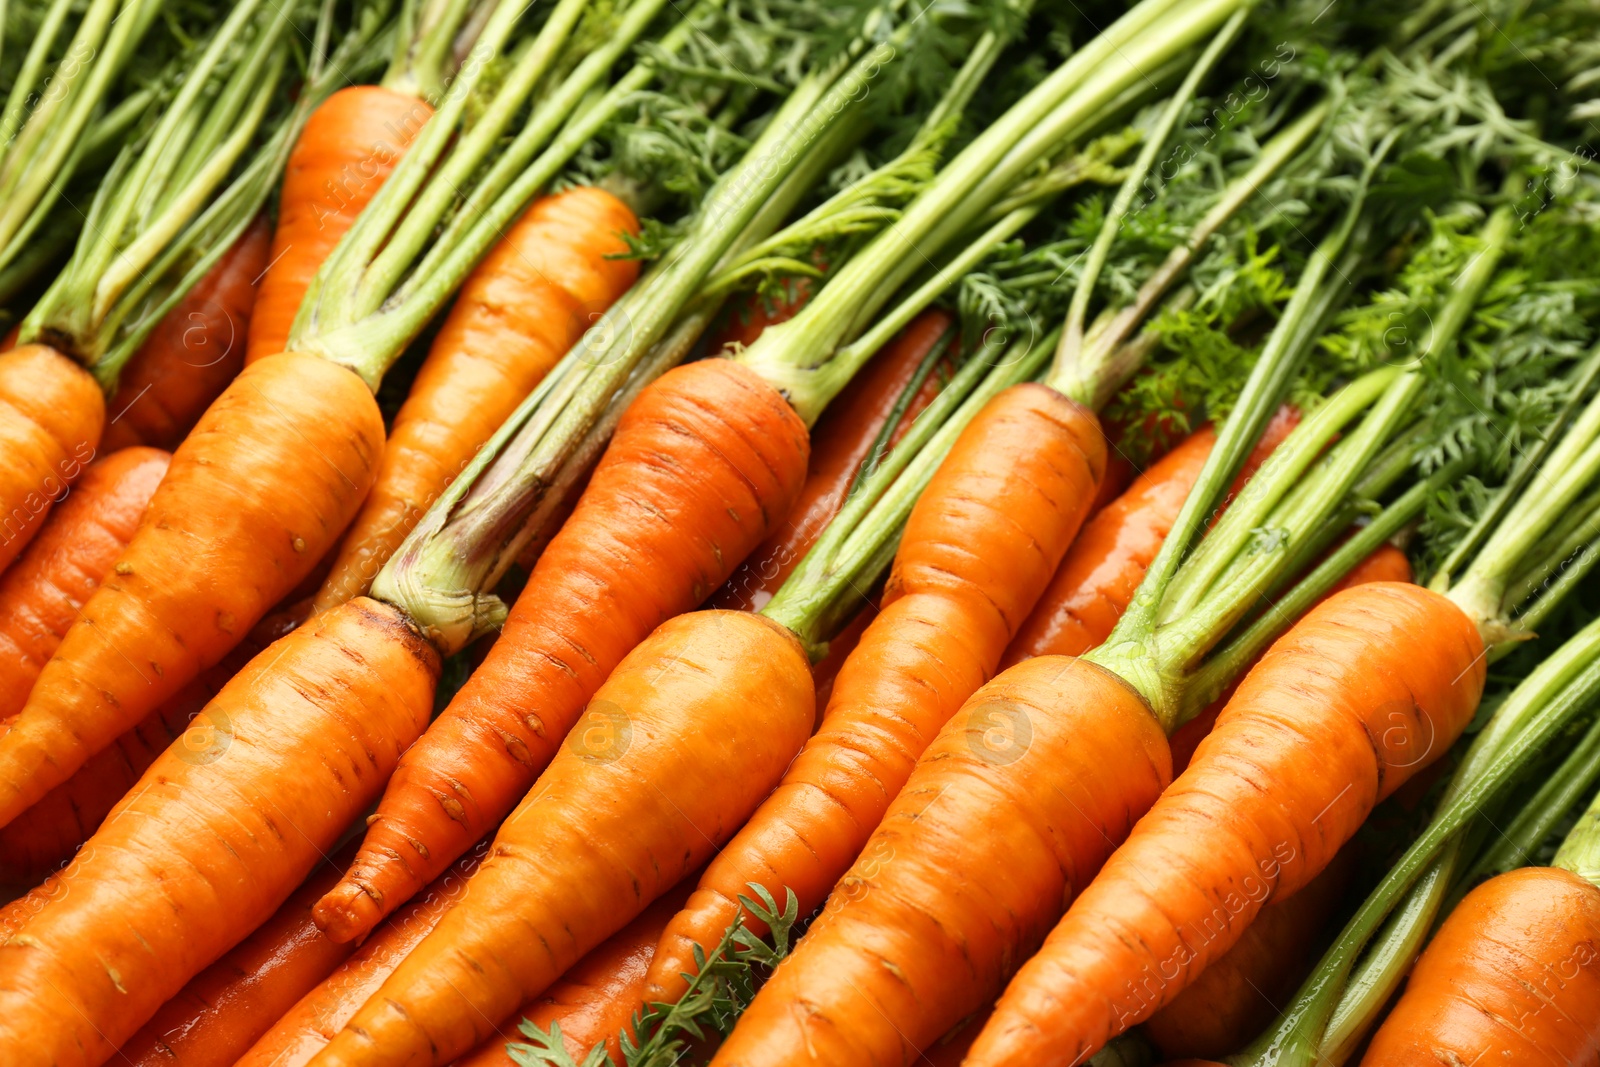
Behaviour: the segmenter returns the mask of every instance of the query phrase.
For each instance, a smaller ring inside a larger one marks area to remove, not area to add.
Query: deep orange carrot
[[[334,883],[355,849],[350,845],[326,859],[272,917],[210,967],[199,973],[131,1038],[120,1046],[115,1062],[140,1067],[229,1067],[283,1014],[349,956],[354,946],[339,945],[326,938],[312,921],[310,911],[316,899]]]
[[[303,1067],[349,1020],[403,960],[437,924],[442,915],[460,899],[471,875],[478,869],[488,851],[489,841],[485,839],[455,862],[444,874],[381,924],[361,946],[323,981],[303,995],[237,1061],[236,1067]]]
[[[355,817],[371,803],[404,747],[420,733],[430,712],[439,656],[391,608],[363,598],[290,634],[233,679],[180,740],[164,753],[56,881],[60,892],[0,946],[0,1060],[12,1067],[90,1067],[104,1061],[190,979],[272,915]],[[319,707],[329,693],[359,693],[359,715]]]
[[[1600,1059],[1600,889],[1565,869],[1534,867],[1505,873],[1476,888],[1456,907],[1417,962],[1402,997],[1371,1042],[1362,1067],[1434,1067],[1439,1064],[1591,1064]]]
[[[44,663],[52,656],[67,629],[135,532],[142,515],[167,468],[170,455],[152,448],[131,448],[92,463],[67,498],[54,511],[38,536],[0,579],[0,720],[8,718],[22,708]]]
[[[278,224],[272,240],[270,264],[262,280],[249,327],[247,363],[282,352],[301,303],[315,273],[385,181],[434,110],[415,96],[378,86],[356,85],[336,91],[311,114],[288,161],[280,191]]]
[[[802,914],[819,907],[863,847],[925,748],[952,714],[994,671],[1002,651],[1079,529],[1106,459],[1095,415],[1042,384],[1024,384],[1001,393],[966,427],[910,513],[886,588],[883,607],[840,672],[823,723],[772,795],[712,863],[688,905],[665,932],[652,965],[645,997],[652,1002],[677,1000],[694,968],[694,946],[709,951],[741,909],[737,897],[754,881],[782,899],[786,889],[796,893]]]
[[[1323,870],[1376,804],[1448,748],[1472,717],[1483,687],[1486,663],[1476,625],[1460,608],[1438,594],[1408,584],[1380,582],[1345,590],[1312,610],[1275,644],[1243,681],[1187,769],[1148,811],[1092,884],[1075,899],[1040,951],[1018,971],[968,1057],[974,1067],[1023,1062],[1045,1066],[1080,1063],[1111,1038],[1169,1003],[1237,940],[1267,902],[1288,897]]]
[[[105,419],[104,395],[92,376],[74,360],[44,345],[28,344],[0,354],[0,453],[7,461],[0,465],[0,571],[4,571],[37,533],[53,505],[61,500],[94,457]]]
[[[803,480],[807,455],[806,429],[785,400],[753,372],[725,360],[704,360],[675,369],[647,387],[629,408],[571,519],[540,557],[490,654],[399,767],[372,821],[359,858],[341,885],[318,905],[318,921],[341,941],[360,936],[423,885],[507,813],[528,789],[608,673],[661,622],[702,602],[786,514]]]
[[[177,303],[119,373],[117,392],[107,404],[108,422],[100,444],[103,453],[141,444],[170,450],[178,446],[202,414],[243,367],[247,335],[258,284],[267,265],[272,230],[263,215],[253,223],[207,275]]]
[[[794,634],[765,617],[744,612],[704,611],[668,620],[628,655],[595,694],[587,715],[495,838],[489,857],[469,883],[462,899],[314,1060],[315,1067],[444,1064],[481,1043],[504,1020],[701,863],[742,823],[776,781],[807,735],[814,714],[808,660]]]
[[[612,195],[594,187],[579,187],[537,200],[468,277],[393,423],[376,482],[340,547],[332,569],[314,603],[314,614],[366,592],[376,574],[423,514],[501,424],[592,324],[637,279],[638,261],[617,257],[628,250],[622,235],[638,232],[638,222],[628,207]]]
[[[383,442],[383,423],[372,394],[358,376],[328,360],[287,352],[252,364],[231,383],[176,452],[138,532],[39,676],[28,702],[0,735],[0,827],[8,823],[235,646],[260,618],[314,568],[348,522],[371,480]]]
[[[813,447],[807,479],[785,523],[747,558],[709,602],[711,607],[758,611],[781,586],[844,503],[849,490],[898,400],[935,344],[954,324],[950,314],[935,308],[918,316],[881,351],[826,412],[812,432]],[[905,428],[937,393],[938,378],[931,374],[901,420]]]

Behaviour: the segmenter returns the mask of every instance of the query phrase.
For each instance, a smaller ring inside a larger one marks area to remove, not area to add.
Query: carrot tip
[[[312,910],[313,921],[333,942],[342,944],[364,938],[382,918],[384,913],[380,899],[375,899],[372,893],[358,883],[352,881],[347,877],[320,899]]]

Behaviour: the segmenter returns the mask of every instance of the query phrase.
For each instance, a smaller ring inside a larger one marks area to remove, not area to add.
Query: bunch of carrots
[[[1573,0],[1332,5],[1306,0],[971,1],[357,0],[175,4],[168,0],[45,0],[0,12],[0,565],[0,1062],[21,1067],[670,1067],[1267,1065],[1600,1062],[1600,636],[1592,572],[1600,553],[1600,186],[1589,149],[1595,11]]]

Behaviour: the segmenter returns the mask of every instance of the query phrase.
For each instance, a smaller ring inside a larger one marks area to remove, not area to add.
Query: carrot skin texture
[[[1419,586],[1373,582],[1338,594],[1314,609],[1278,640],[1244,679],[1189,766],[1138,824],[1098,877],[1072,904],[1041,950],[1015,976],[967,1059],[972,1067],[1024,1062],[1044,1067],[1081,1063],[1109,1040],[1171,1001],[1234,944],[1268,901],[1285,899],[1320,873],[1379,801],[1446,750],[1472,718],[1486,678],[1483,646],[1473,621],[1450,601]]]
[[[229,1067],[292,1005],[348,957],[355,946],[338,945],[322,935],[311,920],[310,909],[323,892],[334,883],[353,849],[347,847],[320,865],[271,918],[211,966],[198,974],[118,1051],[117,1063],[141,1067]]]
[[[277,1019],[237,1062],[235,1067],[302,1067],[336,1035],[411,951],[431,932],[445,912],[461,899],[469,878],[481,864],[491,842],[484,840],[462,857],[428,887],[378,926],[353,954]]]
[[[638,278],[637,260],[608,258],[628,251],[620,233],[638,233],[638,220],[621,200],[595,187],[579,187],[536,201],[468,277],[394,421],[375,483],[339,550],[331,572],[313,604],[315,614],[366,592],[373,578],[433,501],[444,491],[489,437],[590,326]]]
[[[106,416],[104,395],[92,376],[72,359],[44,345],[28,344],[0,354],[0,572],[4,571],[36,535],[51,510],[95,456]]]
[[[377,86],[355,85],[336,91],[311,114],[288,160],[280,193],[278,225],[272,239],[270,263],[262,279],[249,326],[246,364],[283,351],[295,317],[316,272],[379,189],[434,111],[419,98]]]
[[[319,358],[288,352],[250,365],[224,392],[177,451],[136,535],[43,669],[26,706],[0,735],[0,826],[5,825],[226,653],[319,562],[352,516],[373,476],[383,441],[383,423],[374,398],[355,374]]]
[[[173,745],[56,880],[62,892],[0,945],[0,1057],[11,1067],[92,1067],[104,1061],[190,979],[271,916],[378,791],[399,755],[428,721],[439,657],[391,608],[363,598],[288,635],[236,677],[206,709],[213,747]],[[330,691],[362,693],[359,715],[319,706]]]
[[[916,370],[954,320],[946,311],[935,309],[919,315],[897,336],[826,412],[811,435],[813,444],[807,479],[785,523],[754,550],[712,598],[708,607],[758,611],[775,594],[843,505],[856,476],[904,389],[913,380]],[[932,374],[905,413],[902,432],[936,394],[938,382]]]
[[[1138,813],[1154,801],[1170,777],[1166,741],[1143,699],[1114,674],[1082,660],[1047,655],[1019,664],[976,691],[929,746],[859,858],[835,888],[823,912],[762,988],[712,1062],[715,1067],[910,1064],[956,1022],[989,1004],[1013,968],[1041,942],[1066,901],[1087,883]]]
[[[268,262],[272,229],[263,215],[252,224],[215,266],[162,320],[146,343],[132,356],[119,375],[117,392],[106,405],[110,418],[101,441],[101,453],[142,445],[171,450],[177,447],[212,402],[243,367],[246,339],[259,281]]]
[[[737,829],[777,780],[807,735],[814,712],[808,661],[795,635],[768,619],[744,612],[706,611],[670,619],[626,657],[589,704],[592,725],[580,725],[497,835],[489,855],[459,902],[312,1063],[315,1067],[444,1064],[479,1045],[504,1020],[700,864]]]
[[[0,579],[0,721],[20,711],[43,665],[50,658],[78,612],[134,534],[145,509],[168,466],[169,454],[152,448],[133,448],[110,455],[91,464],[69,495],[55,509],[37,537]]]
[[[369,827],[361,854],[343,882],[318,905],[317,919],[336,940],[358,938],[508,813],[544,769],[590,697],[628,652],[668,618],[696,607],[785,516],[803,481],[807,456],[806,428],[785,400],[754,372],[725,360],[705,360],[676,368],[647,387],[625,413],[575,512],[542,554],[488,657],[399,766]]]
[[[1103,439],[1095,415],[1046,386],[1024,383],[996,396],[965,429],[921,496],[908,519],[879,613],[839,675],[822,724],[771,797],[713,862],[684,912],[667,928],[652,965],[646,1000],[673,1001],[687,988],[682,973],[694,973],[694,945],[709,950],[741,909],[737,897],[756,881],[782,900],[785,888],[795,891],[803,915],[817,908],[860,853],[922,753],[953,713],[992,675],[1008,641],[1079,530],[1105,466]]]
[[[1362,1062],[1363,1067],[1436,1067],[1440,1063],[1588,1065],[1600,1061],[1600,889],[1565,869],[1534,867],[1504,873],[1471,891],[1448,917],[1414,967],[1403,995],[1375,1036]]]

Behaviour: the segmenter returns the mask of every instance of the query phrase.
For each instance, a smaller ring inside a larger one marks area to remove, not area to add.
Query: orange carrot
[[[51,657],[80,609],[128,543],[168,465],[169,454],[150,448],[131,448],[92,463],[70,495],[55,509],[38,537],[0,579],[0,720],[8,718],[22,708],[42,666]]]
[[[254,222],[208,274],[177,303],[119,373],[117,393],[106,405],[110,417],[100,444],[103,453],[140,444],[171,450],[177,446],[244,364],[245,341],[259,282],[267,265],[271,230],[264,216]]]
[[[404,747],[418,735],[428,719],[440,661],[435,651],[405,626],[396,610],[363,598],[290,634],[230,682],[179,742],[162,755],[55,882],[61,891],[0,945],[0,1058],[11,1067],[92,1067],[108,1058],[194,976],[271,916],[378,791]],[[329,691],[359,694],[360,714],[342,714],[317,706]]]
[[[118,1050],[117,1062],[143,1067],[231,1067],[243,1052],[307,991],[327,977],[355,947],[336,944],[323,936],[311,920],[311,906],[336,880],[354,849],[348,846],[319,865],[310,878],[258,930],[193,979]]]
[[[311,281],[322,264],[380,188],[434,110],[415,96],[379,86],[355,85],[336,91],[311,114],[287,163],[280,194],[278,224],[272,240],[270,264],[262,280],[250,322],[246,360],[250,363],[283,351],[294,320]]]
[[[884,606],[842,669],[823,723],[772,796],[713,862],[688,905],[666,930],[651,968],[646,997],[651,1001],[676,1001],[694,968],[694,946],[709,951],[741,909],[737,898],[755,881],[781,899],[786,888],[796,894],[802,914],[817,908],[860,851],[926,746],[957,708],[991,676],[1010,637],[1078,531],[1104,468],[1105,452],[1095,415],[1044,385],[1024,384],[1000,393],[968,424],[911,511],[884,595]]]
[[[1295,893],[1319,873],[1377,803],[1448,747],[1472,718],[1486,677],[1482,643],[1475,621],[1448,599],[1410,584],[1380,582],[1345,590],[1314,609],[1278,640],[1240,685],[1190,765],[1141,820],[1092,884],[1077,896],[1040,951],[1018,971],[968,1057],[973,1067],[1020,1062],[1048,1065],[1080,1063],[1113,1036],[1155,1014],[1235,943],[1264,905]]]
[[[103,392],[88,371],[68,357],[44,345],[28,344],[0,354],[0,454],[8,459],[0,468],[0,571],[4,571],[38,532],[52,506],[61,500],[94,457],[106,415]]]
[[[289,352],[248,366],[215,402],[177,451],[139,529],[109,576],[88,601],[37,681],[28,702],[0,735],[0,827],[6,824],[223,656],[317,564],[349,521],[374,473],[383,440],[382,420],[371,392],[357,375],[324,359]]]
[[[477,870],[488,850],[489,840],[484,840],[462,857],[413,900],[389,917],[351,956],[277,1019],[237,1062],[236,1067],[303,1067],[344,1025],[434,927],[445,912],[461,899],[470,876]]]
[[[315,1067],[443,1064],[483,1042],[499,1024],[701,863],[741,824],[782,773],[808,733],[814,713],[808,659],[795,635],[767,618],[743,612],[705,611],[668,620],[628,655],[594,695],[587,715],[495,838],[488,859],[468,883],[464,896],[315,1059]]]
[[[1403,995],[1372,1041],[1362,1067],[1433,1067],[1438,1064],[1593,1064],[1600,1056],[1600,888],[1565,869],[1534,867],[1502,874],[1469,893],[1448,917],[1416,964]]]
[[[714,596],[709,607],[759,611],[783,583],[841,507],[883,427],[931,350],[954,325],[949,313],[935,308],[920,315],[895,337],[827,411],[812,433],[813,446],[807,480],[785,524],[756,549]],[[901,428],[906,427],[937,393],[938,380],[930,374],[902,417]]]
[[[702,602],[786,514],[803,481],[807,452],[806,429],[787,402],[757,374],[726,360],[705,360],[672,370],[642,392],[625,414],[575,513],[540,557],[490,654],[398,768],[367,831],[361,854],[343,882],[317,906],[317,919],[336,940],[360,937],[508,813],[545,766],[586,703],[625,654],[663,621]]]
[[[466,280],[393,425],[374,486],[339,549],[330,574],[312,605],[315,614],[366,592],[374,576],[419,519],[491,435],[590,326],[637,279],[638,261],[617,257],[628,250],[622,235],[638,233],[639,223],[627,206],[610,194],[593,187],[578,187],[536,201]]]

